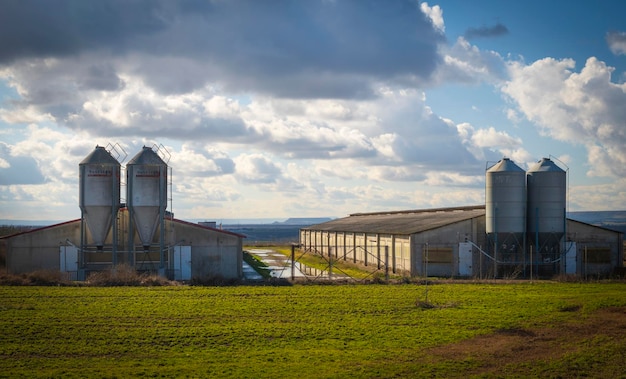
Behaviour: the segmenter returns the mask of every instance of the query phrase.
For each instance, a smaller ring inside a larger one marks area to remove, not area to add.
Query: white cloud
[[[443,16],[443,11],[439,5],[434,5],[431,8],[427,2],[420,2],[420,8],[423,13],[427,15],[433,24],[441,33],[445,33],[445,28]]]
[[[588,210],[601,211],[605,210],[609,211],[622,210],[624,209],[623,205],[626,204],[626,178],[620,178],[613,183],[593,185],[579,185],[571,187],[569,194],[569,211]]]
[[[56,91],[72,96],[72,89],[118,91],[123,84],[121,75],[135,76],[162,95],[193,92],[209,85],[216,85],[231,93],[252,92],[287,98],[364,98],[372,95],[372,83],[379,81],[410,81],[416,78],[428,79],[439,61],[437,46],[445,41],[442,34],[414,1],[408,1],[392,6],[382,2],[340,1],[336,2],[316,1],[294,4],[281,1],[262,4],[256,1],[178,3],[166,1],[139,0],[130,4],[117,0],[108,2],[106,11],[97,3],[74,7],[41,3],[34,0],[24,0],[4,10],[5,22],[0,25],[0,64],[45,59],[53,70],[64,76],[63,70],[55,60],[61,57],[86,57],[100,55],[100,60],[83,59],[70,67],[66,73],[73,72],[77,79],[64,82]],[[444,26],[440,8],[434,6],[429,13],[439,27]],[[30,89],[29,97],[42,101],[46,94]]]
[[[607,43],[611,51],[616,55],[626,55],[626,32],[613,31],[606,34],[606,39]]]
[[[484,185],[484,175],[477,175],[471,176],[463,175],[458,173],[444,172],[429,172],[424,183],[430,186],[457,187],[472,187],[477,186]]]
[[[193,146],[184,143],[179,151],[173,151],[169,165],[176,168],[175,175],[179,175],[184,178],[189,178],[210,177],[234,173],[234,162],[230,159],[226,153],[210,148],[205,149],[201,147]]]
[[[275,183],[282,174],[282,170],[280,166],[274,162],[271,158],[261,154],[242,154],[235,158],[236,170],[235,176],[244,183],[257,183],[270,184]]]
[[[437,71],[434,76],[433,82],[438,84],[443,83],[456,82],[472,84],[488,83],[495,84],[506,78],[506,66],[504,60],[497,52],[492,51],[480,50],[477,46],[470,44],[464,37],[459,37],[451,47],[442,47],[440,51],[443,56],[443,63],[439,66]]]
[[[561,141],[584,145],[588,152],[588,159],[592,175],[626,177],[626,152],[623,148],[626,144],[626,131],[623,126],[626,115],[626,84],[619,84],[611,82],[611,75],[614,69],[593,57],[588,59],[579,73],[572,71],[575,65],[573,60],[557,60],[550,58],[543,59],[528,65],[518,62],[511,62],[509,69],[511,79],[502,88],[503,93],[517,103],[519,111],[539,126],[544,134]]]
[[[503,131],[497,131],[494,127],[490,127],[487,129],[480,129],[474,132],[471,137],[471,142],[476,146],[482,148],[494,148],[507,149],[519,147],[523,144],[520,138],[512,137]]]
[[[510,136],[507,132],[497,130],[493,127],[476,130],[470,123],[461,123],[456,126],[459,135],[467,149],[472,153],[477,160],[483,162],[495,159],[497,160],[503,157],[508,157],[517,162],[527,162],[533,159],[526,149],[523,148],[523,142],[521,138]]]
[[[446,28],[441,7],[423,2],[312,1],[285,8],[280,0],[268,8],[255,1],[195,2],[191,10],[177,2],[141,0],[130,3],[112,0],[108,14],[95,3],[76,10],[76,18],[68,18],[68,8],[22,0],[9,12],[15,23],[0,24],[0,78],[9,87],[12,95],[0,104],[0,120],[9,124],[0,147],[0,208],[16,215],[16,200],[33,214],[47,202],[58,212],[65,208],[77,213],[77,165],[95,146],[117,141],[131,156],[144,145],[164,143],[171,154],[176,216],[197,218],[239,215],[258,217],[281,214],[340,215],[360,211],[478,204],[484,201],[481,186],[485,162],[507,156],[520,163],[534,160],[524,144],[533,143],[527,130],[480,124],[491,110],[486,101],[476,102],[469,119],[452,120],[432,110],[425,96],[431,88],[442,85],[497,86],[513,101],[499,109],[516,125],[525,117],[538,125],[547,138],[586,144],[592,176],[624,175],[624,85],[611,83],[612,68],[592,58],[579,73],[571,60],[544,59],[529,65],[506,61],[496,52],[482,49],[461,37],[444,46]],[[607,41],[615,54],[624,54],[620,33],[607,35]],[[45,37],[38,25],[46,21],[55,26],[57,32]],[[74,23],[80,18],[99,22],[100,28]],[[36,4],[42,11],[29,17],[23,11]],[[476,30],[488,34],[498,30]]]

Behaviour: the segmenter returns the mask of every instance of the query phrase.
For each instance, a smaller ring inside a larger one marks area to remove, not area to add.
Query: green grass
[[[207,287],[174,286],[166,287],[0,287],[0,377],[298,377],[302,378],[381,377],[462,377],[473,365],[471,360],[437,362],[428,358],[425,349],[508,328],[542,327],[581,320],[596,309],[626,305],[626,283],[603,283],[583,284],[539,282],[514,284],[443,284],[428,286],[429,302],[442,306],[427,310],[416,306],[416,301],[423,298],[425,287],[417,285],[323,285]],[[584,365],[592,358],[594,366],[621,353],[625,345],[606,342],[595,353],[593,347],[537,369],[519,368],[546,377],[555,377],[566,364]]]
[[[270,279],[271,275],[267,265],[257,256],[246,251],[243,251],[243,260],[247,263],[258,273],[265,279]]]

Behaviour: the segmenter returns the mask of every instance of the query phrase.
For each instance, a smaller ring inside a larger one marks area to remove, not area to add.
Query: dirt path
[[[426,353],[434,362],[455,361],[471,361],[473,366],[459,376],[479,375],[488,377],[517,376],[534,376],[537,364],[547,365],[562,360],[574,362],[559,373],[558,377],[617,377],[626,378],[626,307],[602,309],[586,316],[581,315],[576,321],[537,329],[513,329],[499,330],[494,334],[477,337],[457,343],[431,349]],[[581,312],[577,308],[572,312]]]

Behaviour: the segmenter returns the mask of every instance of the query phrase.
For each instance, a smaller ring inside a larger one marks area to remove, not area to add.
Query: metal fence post
[[[295,246],[296,245],[292,244],[291,249],[291,280],[294,281],[295,279]]]

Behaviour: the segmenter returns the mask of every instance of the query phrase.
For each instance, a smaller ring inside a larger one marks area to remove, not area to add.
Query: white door
[[[174,252],[174,260],[175,280],[191,280],[191,246],[176,246]]]
[[[60,272],[76,272],[78,269],[78,248],[73,246],[60,246]]]
[[[60,272],[67,273],[67,279],[72,280],[78,280],[78,248],[74,246],[60,246]]]
[[[459,244],[459,276],[472,276],[472,244],[465,242]]]

